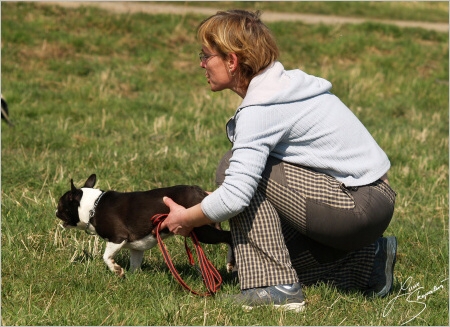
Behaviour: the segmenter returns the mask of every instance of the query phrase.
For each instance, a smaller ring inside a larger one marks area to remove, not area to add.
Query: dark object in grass
[[[9,109],[6,101],[3,97],[3,95],[1,95],[1,119],[7,122],[8,125],[12,127],[14,125],[11,121],[9,117]]]

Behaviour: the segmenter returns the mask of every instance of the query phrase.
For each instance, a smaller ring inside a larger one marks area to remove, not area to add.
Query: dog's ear
[[[73,179],[71,179],[71,190],[73,194],[76,190],[77,190],[75,186],[74,187]]]
[[[73,183],[73,179],[71,179],[71,190],[68,195],[69,195],[69,201],[75,201],[79,204],[81,200],[82,195],[82,191],[77,189],[74,185]]]
[[[96,175],[94,174],[92,174],[87,180],[84,185],[83,187],[89,188],[93,188],[96,182]]]

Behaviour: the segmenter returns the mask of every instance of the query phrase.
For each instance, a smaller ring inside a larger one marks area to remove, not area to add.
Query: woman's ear
[[[238,60],[239,62],[237,55],[234,53],[230,53],[228,56],[228,61],[227,63],[230,74],[234,74],[238,67]]]

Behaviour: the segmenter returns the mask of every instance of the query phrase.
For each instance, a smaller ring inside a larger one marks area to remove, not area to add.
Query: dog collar
[[[99,196],[94,203],[94,204],[93,208],[89,211],[89,220],[86,225],[85,232],[89,234],[89,228],[91,224],[91,220],[95,215],[95,211],[97,206],[99,202],[102,197],[106,192],[102,192]]]

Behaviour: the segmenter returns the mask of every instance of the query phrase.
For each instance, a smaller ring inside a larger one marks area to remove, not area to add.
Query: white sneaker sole
[[[304,301],[300,303],[291,303],[280,305],[274,305],[276,304],[271,305],[263,305],[265,306],[272,306],[278,310],[287,311],[298,313],[305,311],[306,307],[306,302]],[[254,307],[246,305],[242,305],[243,309],[248,312],[252,310],[256,307]],[[257,306],[258,307],[264,306],[262,305],[261,306]]]

